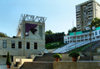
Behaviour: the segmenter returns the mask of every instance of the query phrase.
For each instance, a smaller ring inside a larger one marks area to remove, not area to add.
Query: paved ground
[[[6,58],[0,56],[0,69],[7,69],[6,62]]]
[[[7,66],[5,65],[0,65],[0,69],[7,69]]]

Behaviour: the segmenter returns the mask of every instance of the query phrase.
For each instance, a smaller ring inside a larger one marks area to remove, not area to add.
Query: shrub
[[[54,54],[53,57],[56,58],[60,58],[61,60],[62,56],[61,54]]]
[[[7,65],[11,65],[11,62],[9,52],[7,54],[7,58],[6,63]]]
[[[78,57],[80,54],[77,52],[72,52],[68,55],[71,57]]]

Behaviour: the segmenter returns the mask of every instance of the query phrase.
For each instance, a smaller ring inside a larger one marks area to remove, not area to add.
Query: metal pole
[[[91,44],[90,48],[91,46],[90,51],[90,61],[92,61],[92,41],[91,43],[92,39],[91,36],[92,38],[92,27],[90,27],[90,46]]]
[[[77,42],[76,37],[76,31],[75,34],[75,49],[76,47],[76,40]]]

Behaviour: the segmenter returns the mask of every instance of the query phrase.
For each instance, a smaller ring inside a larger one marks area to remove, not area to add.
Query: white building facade
[[[30,56],[36,54],[40,54],[44,53],[45,47],[45,24],[46,18],[37,16],[29,15],[25,14],[27,15],[24,15],[20,18],[22,18],[20,23],[18,27],[18,31],[17,36],[13,37],[14,38],[6,37],[0,37],[0,55],[3,56],[7,55],[7,52],[9,52],[11,56]]]
[[[85,32],[87,31],[85,31],[73,32],[68,35],[64,36],[64,43],[68,43],[67,44],[71,43],[75,43],[76,41],[76,43],[86,41],[91,41],[89,40],[93,41],[92,40],[100,39],[100,27],[97,27],[96,30],[90,32],[90,31]],[[91,34],[91,35],[90,36],[90,34]]]

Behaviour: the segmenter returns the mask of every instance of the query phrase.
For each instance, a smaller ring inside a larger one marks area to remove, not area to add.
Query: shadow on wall
[[[100,69],[100,62],[25,62],[24,65],[19,69]]]

